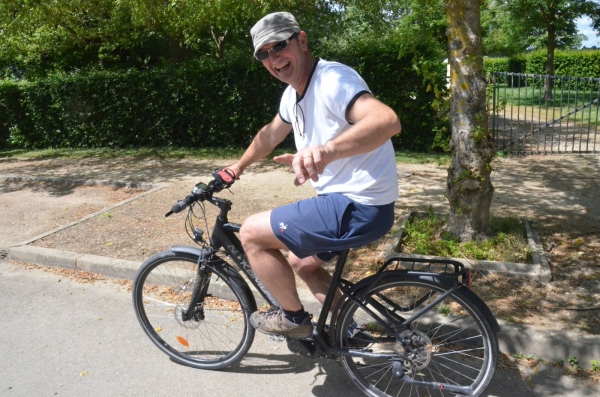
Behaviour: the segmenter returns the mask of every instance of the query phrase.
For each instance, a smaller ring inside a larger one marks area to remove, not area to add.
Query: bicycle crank
[[[303,340],[287,337],[286,338],[288,348],[291,352],[299,355],[303,357],[308,358],[315,359],[320,357],[322,353],[322,349],[319,348],[316,343],[307,340]]]

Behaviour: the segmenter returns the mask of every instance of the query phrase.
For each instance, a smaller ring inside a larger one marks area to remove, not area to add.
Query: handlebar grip
[[[190,195],[185,198],[186,199],[181,200],[176,204],[172,207],[171,212],[174,213],[178,213],[185,209],[186,208],[194,201],[194,196]]]
[[[232,169],[227,168],[223,168],[225,169],[218,169],[213,172],[213,176],[217,179],[222,183],[229,186],[233,184],[235,180],[235,174]]]

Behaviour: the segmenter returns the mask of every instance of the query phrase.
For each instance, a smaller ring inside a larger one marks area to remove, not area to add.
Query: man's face
[[[300,32],[297,37],[290,41],[285,49],[278,53],[269,50],[269,57],[262,62],[266,69],[275,77],[281,81],[291,85],[295,88],[299,84],[306,78],[305,74],[310,72],[305,70],[308,64],[309,56],[306,41],[306,33]],[[265,44],[259,51],[263,51],[271,49],[277,42]]]

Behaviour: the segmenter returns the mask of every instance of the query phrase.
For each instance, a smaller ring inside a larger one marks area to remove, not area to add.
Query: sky
[[[582,47],[589,47],[594,46],[600,47],[600,37],[596,36],[596,32],[591,28],[591,20],[589,17],[585,17],[576,20],[577,26],[579,33],[586,35],[588,38],[588,40],[582,43]]]

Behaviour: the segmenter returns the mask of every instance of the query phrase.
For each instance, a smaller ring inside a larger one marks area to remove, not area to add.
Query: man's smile
[[[288,68],[290,64],[290,61],[287,61],[286,63],[280,66],[273,66],[273,67],[276,71],[280,72]]]

